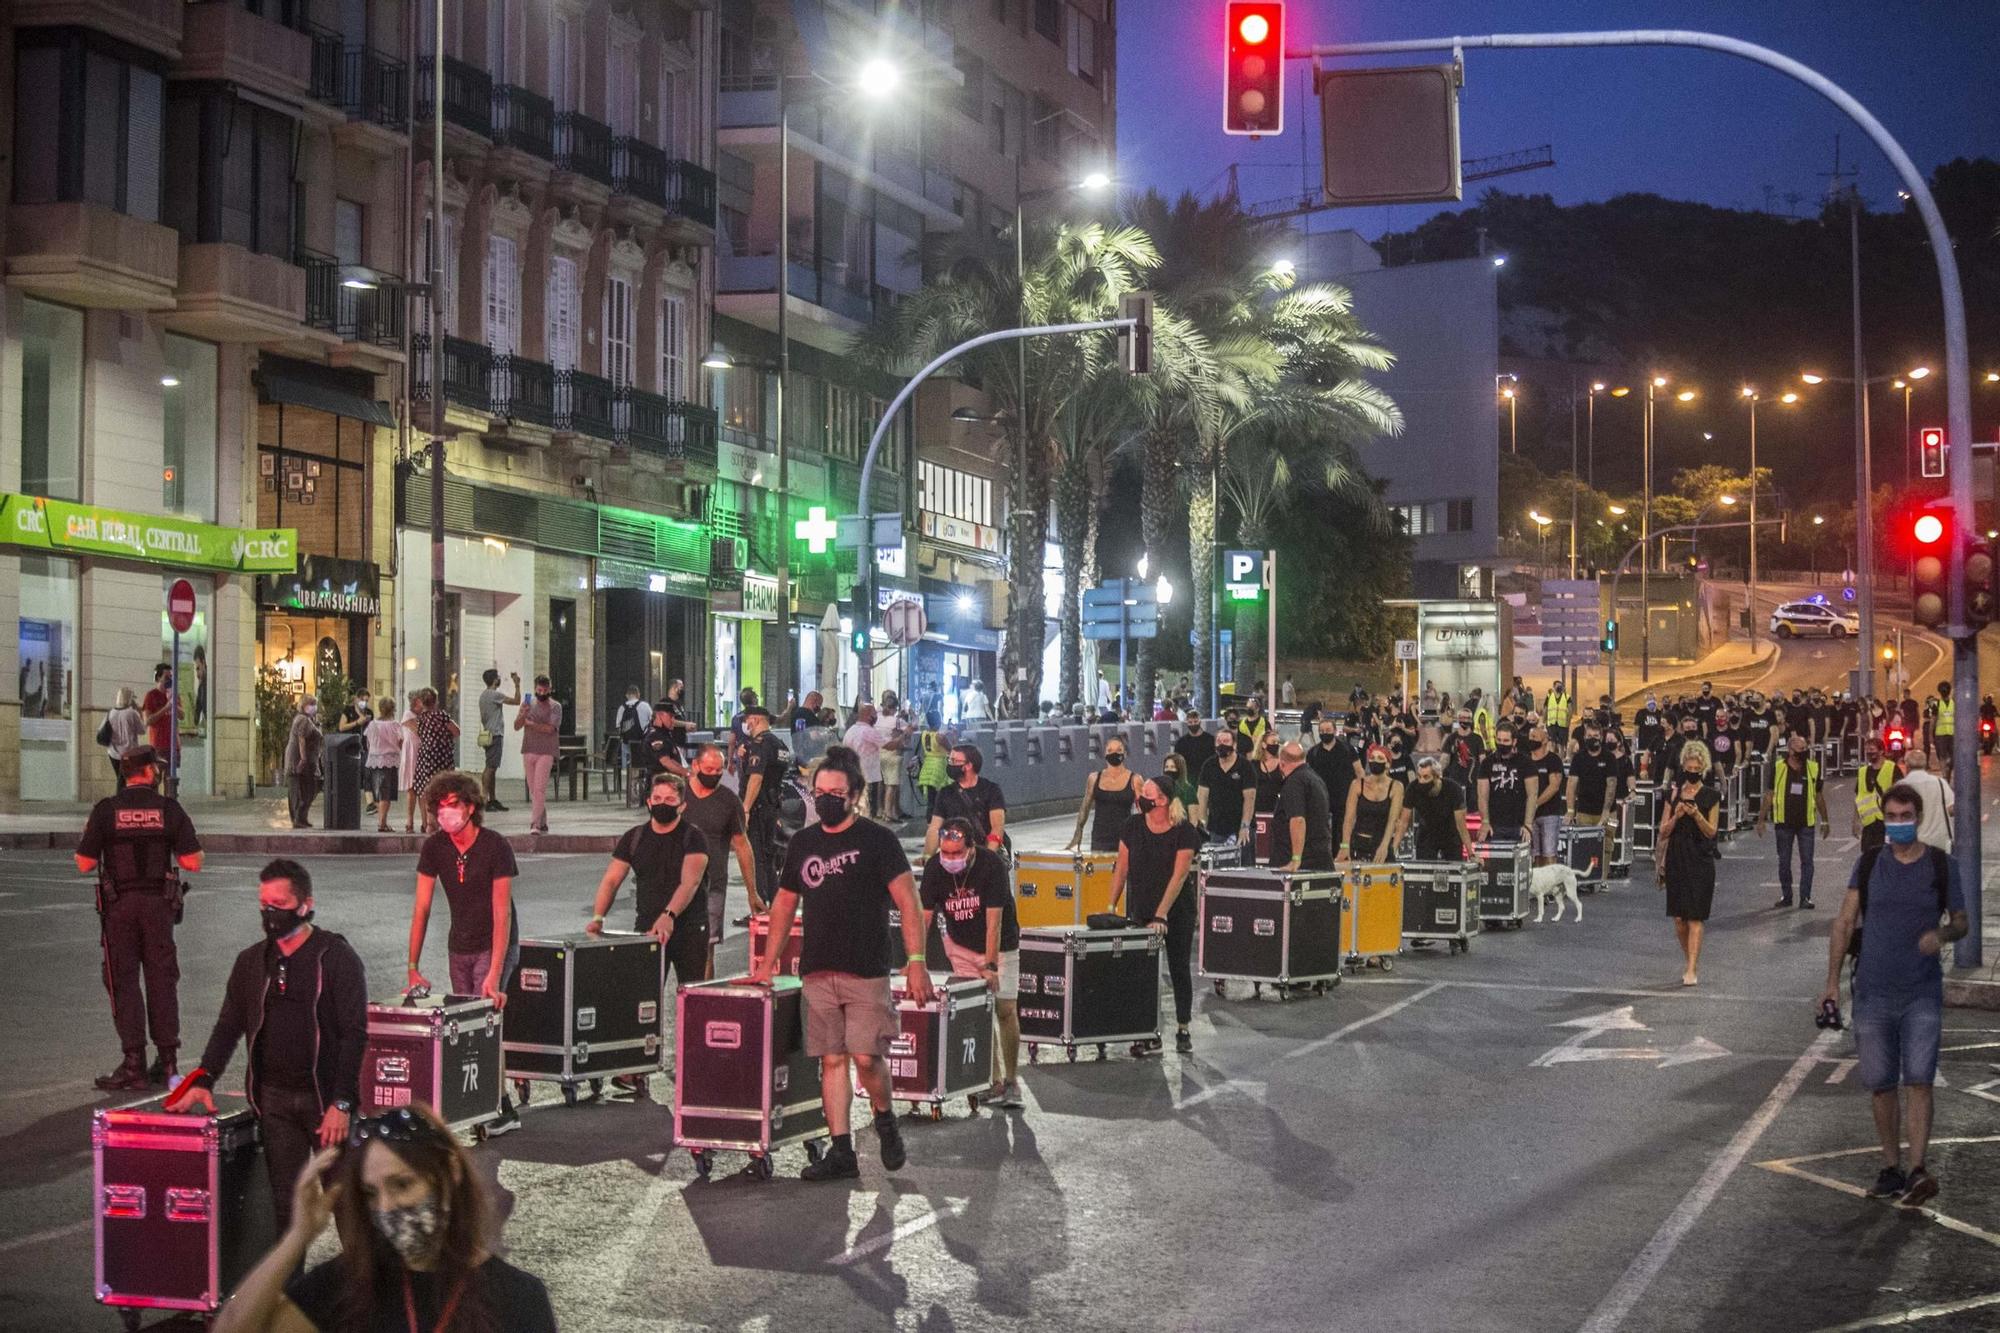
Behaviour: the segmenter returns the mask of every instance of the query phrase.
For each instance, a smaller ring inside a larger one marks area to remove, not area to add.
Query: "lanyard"
[[[439,1319],[433,1328],[432,1333],[441,1333],[448,1328],[462,1296],[466,1279],[462,1277],[454,1287],[440,1313]],[[409,1333],[421,1333],[417,1320],[412,1284],[407,1271],[404,1275],[403,1290],[407,1323]]]

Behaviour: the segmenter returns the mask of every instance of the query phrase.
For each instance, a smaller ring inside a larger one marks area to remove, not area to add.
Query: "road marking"
[[[64,1238],[90,1230],[92,1226],[92,1219],[81,1221],[0,1242],[0,1253],[6,1253]]]
[[[1983,1042],[1941,1047],[1941,1053],[1953,1053],[1977,1050],[2000,1048],[2000,1041]]]
[[[1847,1157],[1863,1156],[1879,1152],[1879,1146],[1867,1146],[1755,1163],[1759,1168],[1808,1181],[1855,1197],[1867,1199],[1867,1190],[1851,1183],[1802,1169],[1801,1163],[1814,1163]],[[1942,1213],[1931,1207],[1912,1209],[1948,1229],[2000,1248],[2000,1235]],[[2000,1143],[2000,1136],[1961,1136],[1932,1139],[1929,1146]],[[1865,1322],[1844,1327],[1879,1326],[1879,1320],[1872,1324]]]
[[[936,1208],[897,1225],[891,1231],[854,1245],[830,1259],[829,1263],[838,1266],[847,1266],[910,1237],[936,1226],[946,1219],[962,1212],[970,1201],[965,1199],[948,1200],[943,1208]]]
[[[1969,1298],[1943,1304],[1917,1308],[1829,1327],[1817,1333],[1848,1333],[1853,1330],[1910,1325],[1920,1321],[1966,1312],[2000,1304],[2000,1293],[1993,1293],[1985,1296]]]
[[[1859,1062],[1854,1059],[1843,1059],[1836,1062],[1832,1071],[1825,1080],[1828,1085],[1837,1085],[1843,1083],[1849,1073]]]
[[[1832,1032],[1820,1032],[1787,1071],[1760,1107],[1743,1125],[1638,1255],[1582,1327],[1581,1333],[1610,1333],[1620,1327],[1683,1240],[1720,1193],[1725,1184],[1800,1087],[1833,1041]]]
[[[1254,1096],[1268,1092],[1268,1083],[1232,1079],[1218,1082],[1190,1095],[1176,1103],[1175,1111],[1183,1111],[1202,1104],[1226,1093],[1239,1092]]]
[[[1698,1035],[1678,1048],[1667,1049],[1656,1046],[1624,1047],[1591,1047],[1586,1044],[1594,1037],[1616,1031],[1649,1031],[1649,1027],[1635,1017],[1632,1005],[1624,1005],[1610,1011],[1557,1023],[1550,1026],[1580,1029],[1574,1035],[1534,1059],[1529,1067],[1549,1067],[1563,1063],[1620,1060],[1658,1061],[1661,1069],[1729,1055],[1728,1051],[1712,1041]]]
[[[1295,1059],[1322,1048],[1360,1029],[1385,1019],[1444,989],[1452,983],[1437,982],[1426,986],[1412,994],[1377,1011],[1302,1045],[1292,1048],[1279,1058],[1285,1060]]]

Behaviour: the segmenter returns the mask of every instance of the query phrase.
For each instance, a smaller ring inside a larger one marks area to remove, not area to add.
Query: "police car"
[[[1838,639],[1859,633],[1858,615],[1838,610],[1822,601],[1798,601],[1779,605],[1770,616],[1769,631],[1782,639],[1817,635]]]

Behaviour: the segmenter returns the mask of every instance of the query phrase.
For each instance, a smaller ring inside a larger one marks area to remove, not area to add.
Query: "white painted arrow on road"
[[[1649,1031],[1648,1027],[1635,1016],[1631,1004],[1601,1013],[1562,1022],[1551,1026],[1579,1029],[1573,1036],[1537,1057],[1530,1067],[1547,1067],[1565,1063],[1616,1060],[1658,1061],[1658,1067],[1663,1069],[1728,1055],[1729,1051],[1712,1041],[1698,1035],[1678,1047],[1641,1046],[1635,1047],[1594,1047],[1586,1044],[1594,1037],[1604,1033],[1620,1031]]]

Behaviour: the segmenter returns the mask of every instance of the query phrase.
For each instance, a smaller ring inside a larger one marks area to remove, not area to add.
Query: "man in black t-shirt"
[[[420,795],[429,820],[439,829],[423,842],[416,871],[416,890],[408,946],[407,986],[429,992],[431,984],[419,968],[435,890],[442,887],[450,910],[447,955],[451,995],[483,996],[504,1009],[508,983],[519,962],[519,937],[510,890],[518,869],[509,841],[483,825],[484,793],[479,781],[455,770],[434,775]],[[486,1126],[488,1135],[510,1132],[521,1124],[508,1094],[502,1094],[500,1118]]]
[[[1220,842],[1235,838],[1247,846],[1250,842],[1251,808],[1246,794],[1254,787],[1256,776],[1255,765],[1238,754],[1238,734],[1233,730],[1226,730],[1216,737],[1215,757],[1205,764],[1199,775],[1196,822],[1205,829],[1209,840]]]
[[[895,834],[855,812],[865,785],[857,754],[845,746],[832,746],[815,771],[813,801],[818,820],[793,837],[771,908],[767,949],[751,979],[765,985],[776,975],[795,912],[805,906],[800,972],[804,989],[805,1053],[820,1060],[825,1112],[833,1143],[827,1153],[804,1169],[803,1180],[858,1178],[859,1171],[849,1127],[853,1091],[848,1065],[869,1097],[884,1166],[894,1172],[907,1158],[892,1105],[889,1075],[883,1060],[900,1029],[889,982],[887,910],[898,908],[908,960],[905,969],[907,996],[920,1005],[932,1000],[921,914],[908,861]]]
[[[1280,751],[1279,766],[1284,774],[1272,827],[1273,863],[1294,870],[1320,870],[1334,868],[1334,840],[1327,787],[1306,763],[1302,747],[1296,741],[1286,743]]]
[[[1557,859],[1561,818],[1563,810],[1564,768],[1562,759],[1551,744],[1548,731],[1542,723],[1534,722],[1528,729],[1529,746],[1528,759],[1534,789],[1531,814],[1531,834],[1532,852],[1535,865],[1551,864]]]
[[[1691,704],[1691,711],[1697,722],[1700,735],[1706,740],[1713,739],[1721,702],[1714,696],[1712,682],[1703,682],[1700,693]]]
[[[1495,749],[1481,760],[1476,771],[1477,798],[1481,820],[1481,838],[1487,841],[1525,841],[1528,816],[1529,789],[1532,779],[1532,761],[1516,749],[1512,725],[1503,725],[1496,730]]]
[[[1360,759],[1330,716],[1322,716],[1317,727],[1317,743],[1306,753],[1305,762],[1326,787],[1331,810],[1345,812],[1348,787],[1361,776]]]
[[[748,839],[746,821],[741,800],[722,783],[726,759],[722,746],[711,742],[699,746],[689,763],[686,821],[702,833],[709,852],[706,880],[708,960],[705,976],[714,976],[714,952],[723,935],[730,854],[734,854],[745,887],[751,913],[763,913],[768,906],[758,893],[753,849]]]
[[[1013,1109],[1023,1106],[1017,1079],[1019,1036],[1018,1000],[1020,968],[1019,926],[1005,861],[994,851],[980,849],[980,833],[969,820],[954,816],[939,829],[937,853],[926,860],[919,890],[927,939],[933,915],[942,917],[944,949],[955,976],[983,980],[991,991],[1000,1040],[996,1045],[997,1078],[988,1096],[989,1104]]]
[[[1414,856],[1417,861],[1457,861],[1472,858],[1474,844],[1467,825],[1463,788],[1443,776],[1437,758],[1426,754],[1416,761],[1415,779],[1405,791],[1402,820],[1393,842],[1400,842],[1403,832],[1414,829]]]
[[[650,820],[627,830],[621,837],[596,892],[588,933],[600,934],[617,891],[629,873],[635,879],[635,931],[652,935],[662,946],[678,987],[704,978],[709,950],[706,872],[713,856],[705,835],[687,819],[687,794],[681,778],[664,772],[653,776],[647,803]]]
[[[982,777],[983,753],[973,744],[961,743],[949,751],[946,773],[952,784],[936,792],[926,834],[924,854],[927,858],[936,851],[941,828],[952,818],[964,819],[973,828],[980,843],[991,852],[1000,852],[1005,846],[1006,800],[999,784]]]
[[[1217,738],[1204,730],[1199,712],[1189,708],[1184,715],[1185,732],[1174,740],[1173,751],[1181,756],[1186,764],[1186,771],[1197,779],[1207,763],[1215,754]]]
[[[781,818],[783,780],[788,763],[787,752],[771,731],[771,713],[754,702],[738,716],[745,737],[740,754],[740,789],[757,872],[755,896],[769,903],[775,896],[778,871],[785,859],[785,832]]]

